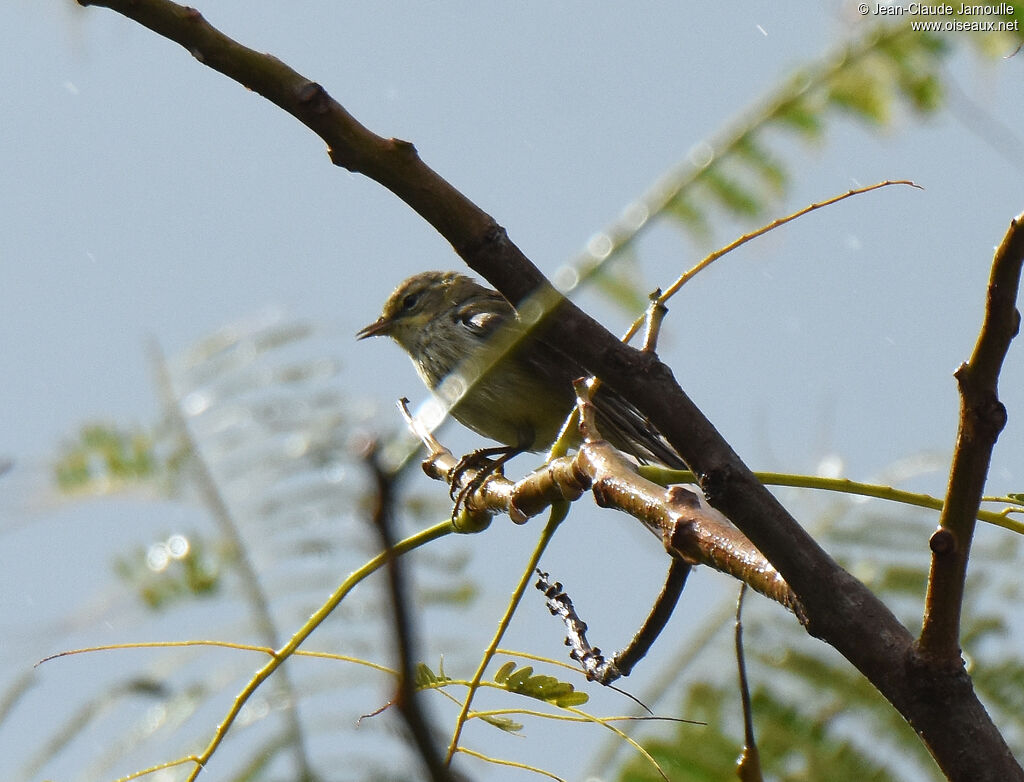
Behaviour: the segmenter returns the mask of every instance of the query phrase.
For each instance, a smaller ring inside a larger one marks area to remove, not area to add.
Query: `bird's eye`
[[[403,298],[402,305],[402,309],[406,311],[411,310],[416,304],[419,298],[419,295],[414,293],[410,293]]]

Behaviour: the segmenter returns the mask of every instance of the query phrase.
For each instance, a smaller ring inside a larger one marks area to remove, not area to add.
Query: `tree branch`
[[[398,678],[395,702],[410,734],[410,744],[417,752],[431,782],[463,782],[464,778],[456,775],[444,761],[444,757],[432,734],[415,685],[415,665],[418,660],[415,628],[410,605],[410,591],[400,557],[394,554],[395,540],[392,530],[395,501],[395,478],[380,465],[376,442],[371,441],[366,443],[363,453],[364,460],[371,473],[377,490],[372,513],[372,520],[381,544],[382,551],[389,553],[386,566],[387,584],[391,602],[393,631],[398,661]]]
[[[669,369],[656,356],[629,348],[571,303],[561,298],[494,220],[423,163],[410,143],[374,136],[319,86],[270,56],[247,49],[208,25],[197,12],[164,0],[79,0],[80,4],[107,6],[180,44],[201,61],[264,96],[298,118],[326,141],[333,162],[378,181],[405,201],[446,238],[461,257],[515,304],[534,294],[559,303],[547,317],[551,341],[646,414],[692,469],[710,502],[721,511],[758,547],[791,587],[804,607],[808,631],[829,643],[853,663],[916,729],[946,775],[953,780],[1024,780],[1024,776],[962,671],[937,671],[927,666],[915,667],[913,638],[879,599],[831,559],[756,478],[683,391]]]
[[[667,552],[686,563],[706,565],[748,584],[751,588],[793,612],[803,622],[805,617],[800,601],[774,567],[741,532],[717,515],[701,507],[695,494],[679,486],[665,488],[638,475],[636,465],[597,435],[592,406],[581,396],[581,430],[584,440],[574,455],[551,460],[540,469],[515,482],[493,473],[466,495],[455,525],[462,532],[476,532],[486,527],[494,513],[506,513],[517,523],[523,523],[559,500],[576,500],[589,490],[599,506],[630,514],[661,540]],[[430,452],[422,467],[429,477],[450,483],[454,492],[461,493],[476,485],[478,474],[488,466],[461,469],[461,462],[430,433],[415,426],[403,404],[403,413]]]
[[[998,398],[998,375],[1012,339],[1018,333],[1020,318],[1016,303],[1024,255],[1024,218],[1023,214],[1013,220],[993,259],[983,324],[971,358],[955,371],[961,399],[958,430],[946,497],[937,528],[930,541],[932,557],[921,636],[917,646],[921,657],[933,664],[957,668],[963,665],[959,647],[961,610],[970,549],[994,445],[1006,422],[1006,410]]]

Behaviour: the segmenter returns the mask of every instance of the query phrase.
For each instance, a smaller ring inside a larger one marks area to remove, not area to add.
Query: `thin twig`
[[[289,639],[282,647],[274,652],[272,658],[254,674],[233,701],[226,714],[217,727],[212,738],[202,752],[195,756],[195,767],[187,779],[191,782],[196,779],[205,765],[221,745],[245,704],[255,692],[309,636],[318,627],[326,620],[349,593],[368,576],[385,565],[389,556],[399,556],[432,541],[450,534],[454,531],[450,522],[444,522],[414,534],[396,544],[389,552],[382,552],[351,573],[332,594]]]
[[[667,624],[678,602],[692,568],[692,564],[674,556],[670,560],[670,564],[664,585],[656,598],[648,615],[637,632],[624,649],[617,653],[612,659],[610,669],[622,676],[628,676],[638,661],[644,657]],[[607,683],[606,679],[602,678],[600,683]]]
[[[364,450],[364,459],[372,474],[376,490],[372,520],[379,537],[382,550],[389,553],[385,570],[392,607],[392,621],[398,661],[397,693],[395,699],[411,735],[412,741],[431,779],[435,782],[454,782],[456,775],[445,762],[431,733],[429,724],[420,706],[420,699],[416,691],[414,668],[417,659],[415,631],[408,603],[409,592],[401,559],[394,554],[394,538],[392,530],[392,521],[395,496],[393,475],[383,469],[377,457],[376,443],[370,442]]]
[[[943,499],[919,492],[912,492],[885,485],[856,481],[845,478],[831,478],[814,475],[756,471],[754,474],[763,485],[811,489],[881,499],[906,505],[941,511],[944,505]],[[1024,508],[1009,497],[985,497],[982,501],[1002,503],[1007,506],[999,510],[978,510],[977,520],[1024,535],[1024,522],[1009,518],[1008,514],[1024,512]],[[691,471],[675,470],[654,465],[641,465],[638,469],[639,474],[663,486],[681,483],[694,483],[697,479]]]
[[[624,251],[680,198],[686,189],[693,186],[709,168],[729,159],[754,135],[816,89],[820,89],[859,60],[911,33],[909,29],[896,26],[880,26],[823,59],[816,67],[803,70],[799,78],[787,81],[782,88],[764,97],[721,133],[701,144],[711,161],[707,167],[688,158],[680,162],[656,181],[639,197],[624,208],[620,217],[588,242],[588,246],[565,267],[572,270],[571,274],[559,273],[572,280],[572,288],[576,288]]]
[[[743,643],[742,610],[747,587],[745,583],[740,588],[736,607],[734,640],[738,671],[740,693],[743,712],[744,734],[744,747],[737,765],[738,776],[742,782],[759,782],[763,779],[753,720],[752,706],[746,667]]]
[[[718,259],[754,239],[812,212],[837,203],[843,200],[889,186],[902,185],[923,189],[921,186],[909,180],[887,180],[863,187],[855,188],[836,196],[803,207],[790,214],[772,221],[740,237],[707,255],[700,261],[681,275],[659,295],[655,302],[663,307],[688,282]],[[648,321],[649,315],[638,317],[622,337],[622,342],[629,342],[644,323]]]
[[[832,205],[851,197],[867,193],[878,189],[895,185],[904,185],[923,190],[921,186],[909,180],[886,180],[872,185],[852,189],[842,194],[809,205],[781,218],[775,220],[753,231],[743,235],[709,255],[681,276],[666,289],[659,300],[663,304],[678,292],[680,288],[694,276],[722,256],[752,240],[816,210]]]
[[[446,762],[450,762],[456,751],[460,750],[459,742],[463,728],[468,718],[472,702],[487,667],[493,658],[536,569],[541,556],[553,537],[555,532],[568,513],[571,504],[563,501],[551,507],[548,521],[543,530],[525,567],[518,583],[513,591],[508,604],[491,640],[484,652],[468,688],[463,706],[457,718],[447,753]]]

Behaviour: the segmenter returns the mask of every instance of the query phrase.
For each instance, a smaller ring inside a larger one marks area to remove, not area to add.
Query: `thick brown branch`
[[[574,455],[553,460],[516,483],[499,474],[489,477],[480,488],[466,496],[457,524],[468,531],[478,531],[495,513],[506,513],[519,524],[545,510],[553,502],[565,499],[574,500],[590,489],[598,506],[618,510],[633,516],[662,541],[668,552],[694,564],[703,564],[735,577],[803,618],[800,602],[778,572],[741,532],[714,513],[702,507],[694,494],[681,487],[665,488],[638,475],[634,464],[605,441],[588,438]],[[432,478],[449,482],[456,479],[456,493],[472,485],[478,473],[478,469],[456,470],[460,460],[432,439],[429,445],[431,454],[424,463],[425,472]]]
[[[961,399],[958,429],[946,497],[938,528],[931,538],[932,559],[922,632],[918,644],[920,656],[931,664],[955,669],[963,665],[959,647],[960,619],[968,561],[977,516],[995,443],[1006,422],[1006,411],[998,397],[998,376],[1011,341],[1018,331],[1020,318],[1016,303],[1024,255],[1024,214],[1013,220],[995,254],[990,277],[984,321],[970,360],[955,372]]]

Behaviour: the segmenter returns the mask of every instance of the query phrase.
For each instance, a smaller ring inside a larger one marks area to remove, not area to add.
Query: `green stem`
[[[942,499],[925,494],[901,490],[888,486],[855,481],[849,479],[771,472],[754,472],[755,476],[765,485],[814,489],[882,499],[941,512],[944,503]],[[695,483],[696,479],[692,472],[649,465],[639,467],[639,472],[643,477],[665,486],[677,483]],[[977,519],[1018,533],[1024,533],[1024,523],[1009,518],[1004,511],[994,511],[978,510]],[[999,499],[988,498],[995,502]]]
[[[240,712],[245,703],[262,683],[274,673],[283,663],[334,610],[356,585],[385,565],[391,556],[399,556],[456,531],[449,519],[432,527],[422,530],[395,544],[394,548],[380,553],[349,575],[330,597],[300,628],[281,649],[277,650],[271,660],[256,673],[235,699],[227,714],[219,725],[212,740],[196,760],[196,767],[187,779],[194,780],[224,739],[228,730]]]
[[[544,551],[551,540],[557,528],[567,515],[571,504],[563,501],[552,505],[548,520],[514,591],[507,608],[499,623],[493,638],[484,652],[480,663],[469,685],[464,703],[457,719],[447,754],[446,763],[450,763],[457,749],[462,730],[467,719],[475,692],[480,687],[484,672],[495,654],[528,585],[533,578],[535,570]]]

